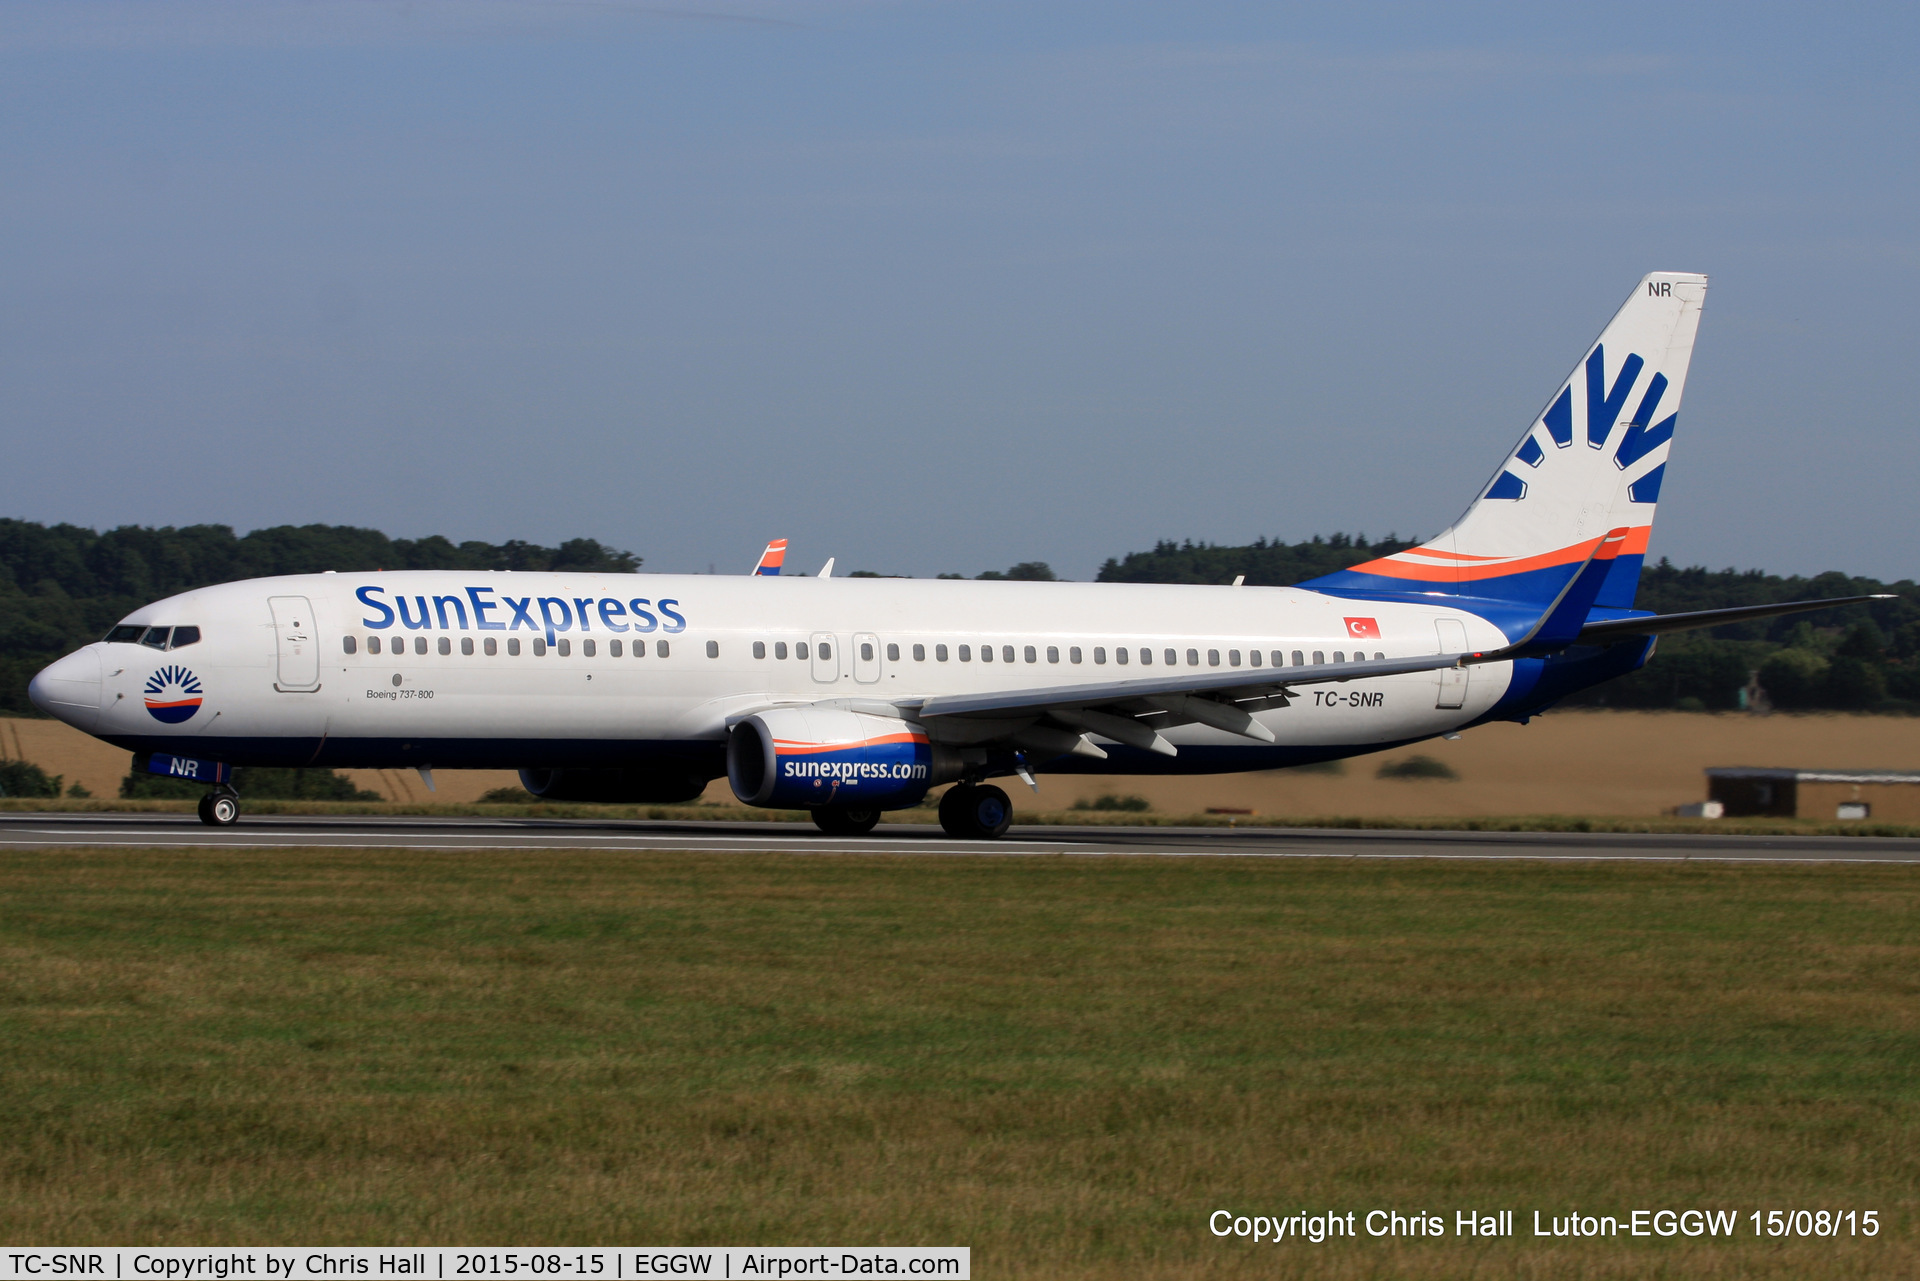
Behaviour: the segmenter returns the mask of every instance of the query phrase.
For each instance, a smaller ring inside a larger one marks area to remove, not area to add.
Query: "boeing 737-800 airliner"
[[[1642,666],[1658,633],[1845,603],[1831,600],[1657,617],[1632,609],[1708,280],[1694,273],[1652,273],[1641,282],[1456,524],[1425,544],[1293,587],[829,579],[763,573],[743,577],[436,572],[334,573],[224,583],[155,602],[33,678],[30,697],[41,710],[135,754],[136,768],[207,782],[203,821],[235,822],[234,766],[516,768],[534,795],[579,801],[688,801],[724,773],[742,803],[809,810],[825,831],[855,834],[949,782],[939,819],[955,836],[998,837],[1012,817],[1007,794],[987,780],[1050,771],[1138,774],[1263,770],[1372,752],[1495,720],[1525,720],[1570,693]]]

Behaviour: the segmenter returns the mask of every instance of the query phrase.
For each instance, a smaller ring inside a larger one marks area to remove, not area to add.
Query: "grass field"
[[[1920,876],[1906,868],[1634,865],[1435,865],[1308,861],[108,850],[0,854],[0,1236],[14,1243],[966,1243],[984,1277],[1471,1276],[1896,1276],[1920,1273]],[[1645,1241],[1345,1242],[1256,1246],[1207,1233],[1209,1212],[1515,1209],[1519,1218],[1690,1208],[1878,1209],[1886,1226],[1875,1240],[1754,1241]]]

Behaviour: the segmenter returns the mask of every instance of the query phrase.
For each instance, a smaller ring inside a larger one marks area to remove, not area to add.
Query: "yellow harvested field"
[[[1920,718],[1842,715],[1768,715],[1601,711],[1555,712],[1524,726],[1505,722],[1466,730],[1457,741],[1437,740],[1345,762],[1344,775],[1292,771],[1183,778],[1041,778],[1041,795],[1052,809],[1107,793],[1144,795],[1160,813],[1190,813],[1212,808],[1249,808],[1264,816],[1438,817],[1539,814],[1651,817],[1706,798],[1705,768],[1712,766],[1920,769]],[[1425,754],[1453,768],[1459,780],[1378,779],[1380,763]]]
[[[1348,761],[1343,775],[1292,771],[1166,778],[1041,775],[1038,797],[1015,784],[1015,804],[1025,810],[1058,810],[1106,794],[1145,796],[1159,814],[1182,814],[1214,809],[1250,809],[1263,816],[1441,817],[1535,814],[1653,817],[1705,797],[1705,767],[1734,765],[1827,768],[1881,768],[1920,771],[1920,718],[1878,716],[1569,711],[1538,718],[1529,725],[1495,724],[1468,730],[1457,742],[1440,740]],[[28,719],[0,719],[0,750],[81,783],[98,797],[116,796],[129,756],[58,722]],[[357,784],[401,802],[470,803],[488,789],[517,783],[511,771],[436,771],[437,791],[429,796],[412,770],[348,770]],[[1418,753],[1440,759],[1460,776],[1457,781],[1378,779],[1379,764]],[[709,787],[707,800],[733,803],[725,779]]]

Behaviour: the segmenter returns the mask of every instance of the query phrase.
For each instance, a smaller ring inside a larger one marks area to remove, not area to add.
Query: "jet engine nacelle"
[[[835,806],[883,810],[909,808],[919,803],[930,787],[961,776],[959,753],[931,742],[923,727],[899,719],[839,709],[777,708],[748,717],[734,724],[728,743],[728,777],[735,795],[745,804],[777,808],[816,808]]]
[[[608,803],[669,804],[696,800],[706,788],[708,779],[684,769],[665,766],[658,768],[601,768],[523,769],[518,772],[522,785],[533,795],[545,800]]]

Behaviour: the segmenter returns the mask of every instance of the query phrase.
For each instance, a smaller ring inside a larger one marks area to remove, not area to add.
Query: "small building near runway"
[[[1726,817],[1769,816],[1832,820],[1920,821],[1920,772],[1881,770],[1837,770],[1737,767],[1707,768],[1709,804],[1718,803]]]

